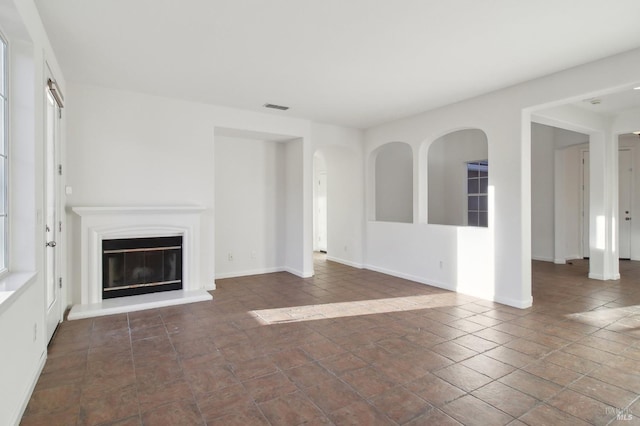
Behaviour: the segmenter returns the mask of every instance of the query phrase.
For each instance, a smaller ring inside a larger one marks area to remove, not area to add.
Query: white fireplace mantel
[[[80,304],[73,306],[67,318],[74,319],[125,312],[204,300],[211,300],[212,296],[207,292],[208,286],[201,282],[200,267],[200,216],[207,208],[200,206],[143,206],[139,207],[119,206],[105,207],[72,207],[71,209],[79,218],[79,229],[80,263]],[[183,236],[183,289],[179,290],[102,300],[102,241],[107,239],[153,237],[162,236]]]

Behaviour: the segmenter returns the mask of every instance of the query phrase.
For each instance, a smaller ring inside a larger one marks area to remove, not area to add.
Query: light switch
[[[71,186],[65,186],[65,194],[68,195],[72,195],[73,190]]]

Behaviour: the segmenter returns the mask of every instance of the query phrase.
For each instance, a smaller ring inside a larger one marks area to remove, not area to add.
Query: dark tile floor
[[[304,280],[285,273],[220,280],[213,301],[79,321],[63,322],[49,349],[49,357],[21,424],[26,425],[295,425],[299,424],[416,425],[523,425],[640,424],[640,262],[621,262],[622,281],[587,280],[587,263],[581,260],[565,266],[534,262],[534,308],[520,310],[369,271],[359,270],[316,258],[316,277]]]

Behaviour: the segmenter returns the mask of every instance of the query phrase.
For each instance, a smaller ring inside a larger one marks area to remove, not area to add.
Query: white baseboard
[[[358,263],[348,260],[335,257],[327,255],[326,258],[329,262],[330,261],[342,264],[359,269],[363,269],[364,265],[360,263]]]
[[[589,273],[587,278],[594,279],[603,281],[608,280],[619,280],[620,278],[620,274],[615,274],[611,277],[605,277],[605,276],[601,274]]]
[[[533,303],[533,297],[529,297],[528,299],[522,300],[511,299],[511,298],[494,297],[494,301],[502,304],[521,309],[526,309],[531,307]]]
[[[367,264],[364,268],[396,277],[410,280],[422,284],[428,285],[446,290],[451,291],[470,296],[499,303],[521,309],[525,309],[531,307],[534,299],[531,297],[525,300],[517,300],[515,299],[498,297],[490,298],[483,297],[479,295],[468,292],[464,292],[447,283],[441,282],[431,279],[426,280],[420,277],[391,270],[385,268],[381,268],[373,265]]]
[[[13,420],[10,424],[17,426],[19,425],[32,395],[38,380],[44,368],[47,358],[47,352],[46,347],[40,359],[38,366],[36,369],[35,374],[32,378],[31,383],[24,396],[22,400],[23,401],[16,412],[15,412]]]
[[[364,268],[381,273],[392,276],[413,281],[418,283],[440,288],[451,291],[457,291],[453,287],[446,283],[431,279],[427,280],[421,277],[416,276],[384,268],[378,267],[374,265],[366,264]]]
[[[309,278],[314,276],[313,272],[305,272],[292,268],[288,267],[284,267],[284,271],[288,272],[301,278]]]
[[[555,260],[553,258],[544,256],[537,256],[533,255],[532,258],[532,260],[550,262],[555,262]]]
[[[262,268],[249,270],[229,272],[227,273],[216,273],[215,279],[222,279],[240,277],[246,276],[266,274],[271,273],[282,272],[287,269],[284,267],[271,267],[269,268]]]

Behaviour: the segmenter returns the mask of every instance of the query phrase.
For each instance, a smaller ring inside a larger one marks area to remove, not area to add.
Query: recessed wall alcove
[[[402,142],[391,142],[381,146],[372,152],[370,164],[373,170],[373,192],[373,206],[369,217],[375,221],[388,222],[413,223],[413,150],[409,144]]]

